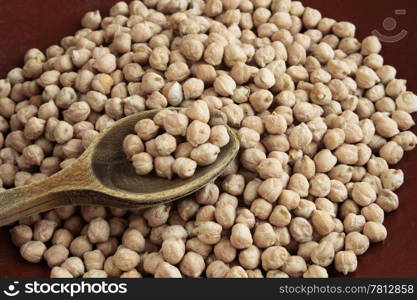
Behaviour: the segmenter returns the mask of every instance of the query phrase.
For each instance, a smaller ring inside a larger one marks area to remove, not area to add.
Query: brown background
[[[0,8],[0,78],[4,77],[11,68],[21,65],[24,53],[28,49],[35,47],[45,50],[48,46],[58,43],[62,37],[74,33],[79,27],[79,21],[85,12],[99,8],[103,14],[107,14],[108,9],[117,1],[113,0],[2,0]],[[393,35],[404,29],[409,32],[406,38],[396,43],[385,43],[383,53],[386,63],[397,67],[400,78],[408,79],[408,89],[417,92],[417,65],[416,61],[417,45],[417,25],[415,21],[415,15],[417,11],[417,0],[303,0],[304,4],[319,9],[323,15],[340,21],[344,20],[352,22],[357,25],[359,38],[363,38],[376,29],[387,35]],[[398,193],[400,197],[400,209],[386,217],[389,236],[383,244],[373,245],[367,253],[359,258],[359,269],[350,276],[354,277],[417,277],[417,180],[417,149],[407,154],[398,167],[404,170],[406,179],[405,183]],[[0,277],[39,277],[48,276],[48,267],[44,264],[31,264],[24,261],[19,255],[18,250],[11,245],[6,229],[0,229]],[[383,19],[392,16],[399,22],[397,28],[390,32],[385,31],[382,25]],[[407,9],[407,16],[395,16],[395,9]]]

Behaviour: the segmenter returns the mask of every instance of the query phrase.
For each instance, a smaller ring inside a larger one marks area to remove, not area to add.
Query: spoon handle
[[[94,189],[96,182],[83,161],[77,161],[72,165],[58,173],[42,181],[28,185],[4,191],[0,195],[0,226],[6,225],[28,216],[61,206],[72,204],[75,197],[78,203],[84,198],[88,201],[88,190]]]

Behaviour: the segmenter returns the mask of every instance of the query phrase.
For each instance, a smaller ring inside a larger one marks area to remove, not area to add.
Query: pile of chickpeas
[[[158,112],[153,119],[146,118],[137,122],[134,128],[136,134],[130,134],[125,137],[123,143],[123,151],[132,162],[134,168],[136,173],[143,176],[149,174],[154,168],[157,176],[171,180],[175,174],[184,179],[192,177],[195,173],[198,166],[208,166],[214,163],[217,159],[222,147],[226,146],[230,140],[229,132],[224,124],[215,125],[217,120],[210,120],[210,111],[206,102],[202,100],[196,100],[190,106],[179,111],[164,109]],[[159,134],[162,129],[165,133]]]
[[[45,260],[52,269],[50,277],[221,277],[236,278],[259,277],[328,277],[328,268],[346,274],[358,269],[357,257],[365,253],[372,243],[382,243],[387,237],[384,215],[397,209],[400,202],[395,192],[404,182],[403,172],[393,167],[417,142],[417,138],[410,130],[414,123],[411,113],[417,112],[417,95],[407,90],[405,80],[396,78],[396,68],[384,64],[379,41],[374,35],[358,41],[353,24],[322,17],[319,11],[292,0],[134,0],[129,3],[119,2],[111,8],[109,17],[102,17],[98,11],[86,13],[81,22],[84,28],[43,52],[33,48],[25,55],[23,68],[14,68],[0,83],[0,184],[7,189],[35,182],[53,174],[66,167],[81,155],[98,133],[111,126],[116,120],[140,111],[170,107],[208,107],[213,125],[227,125],[237,130],[241,143],[241,153],[219,178],[193,195],[173,203],[140,210],[109,209],[102,207],[63,207],[23,219],[10,230],[13,242],[18,247],[23,258],[35,264]]]

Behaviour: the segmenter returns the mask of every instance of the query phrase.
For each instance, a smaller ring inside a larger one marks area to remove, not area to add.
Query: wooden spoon
[[[0,226],[6,225],[28,216],[62,206],[71,205],[101,205],[110,207],[131,208],[143,208],[172,201],[195,192],[219,176],[226,167],[236,156],[239,150],[239,141],[233,130],[228,127],[230,138],[229,144],[223,147],[215,163],[209,166],[198,168],[193,177],[186,179],[177,178],[172,180],[164,179],[152,174],[143,177],[136,174],[132,165],[123,152],[122,145],[125,136],[134,132],[134,126],[140,119],[151,118],[160,110],[151,110],[129,116],[118,121],[104,133],[100,134],[80,158],[69,167],[42,181],[25,186],[8,190],[0,194]]]

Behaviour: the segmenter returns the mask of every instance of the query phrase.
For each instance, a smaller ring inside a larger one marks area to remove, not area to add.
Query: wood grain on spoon
[[[136,174],[133,167],[123,152],[122,146],[125,136],[134,132],[134,126],[139,120],[152,117],[160,110],[151,110],[129,116],[118,121],[109,129],[100,135],[76,162],[60,172],[40,182],[25,186],[8,190],[0,194],[0,226],[6,225],[33,214],[43,212],[58,207],[68,205],[101,205],[110,207],[133,208],[147,207],[172,201],[190,194],[198,190],[211,181],[218,177],[227,166],[236,156],[239,150],[239,141],[232,129],[228,128],[230,139],[229,144],[222,148],[217,160],[210,166],[198,168],[193,177],[186,179],[177,178],[172,180],[163,179],[154,174],[140,176]]]

